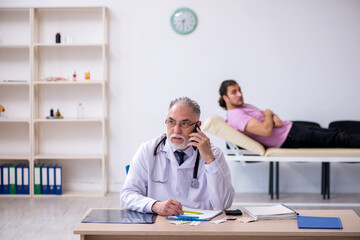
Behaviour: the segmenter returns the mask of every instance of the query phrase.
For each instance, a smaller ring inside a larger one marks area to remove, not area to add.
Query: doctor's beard
[[[189,141],[183,136],[178,134],[174,134],[169,137],[168,137],[170,146],[177,150],[179,150],[186,149],[188,146]],[[184,140],[181,144],[175,144],[170,140],[175,137],[180,138]]]

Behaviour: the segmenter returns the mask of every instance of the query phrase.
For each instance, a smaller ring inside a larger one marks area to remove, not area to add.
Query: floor
[[[119,193],[110,193],[105,197],[97,197],[93,198],[85,197],[24,198],[18,198],[4,197],[0,198],[0,240],[25,239],[50,240],[54,239],[59,240],[65,239],[80,240],[79,235],[74,235],[73,230],[78,223],[82,220],[84,214],[88,208],[119,208]],[[268,205],[276,203],[283,203],[294,209],[353,209],[360,217],[360,194],[332,194],[331,199],[323,200],[321,194],[281,194],[279,200],[271,200],[268,194],[258,193],[239,193],[236,197],[232,208],[239,208],[251,205]]]

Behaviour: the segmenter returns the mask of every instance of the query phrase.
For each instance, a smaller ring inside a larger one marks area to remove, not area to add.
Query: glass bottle
[[[76,72],[75,70],[73,76],[73,81],[76,82],[77,81],[77,77]]]
[[[55,43],[61,43],[61,35],[59,32],[57,34],[56,32]]]
[[[79,103],[78,107],[77,108],[77,118],[80,119],[84,118],[84,108],[82,104],[83,103]]]

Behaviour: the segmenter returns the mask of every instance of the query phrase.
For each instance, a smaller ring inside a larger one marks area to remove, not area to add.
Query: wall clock
[[[188,34],[194,31],[197,25],[197,19],[196,15],[191,9],[187,8],[179,8],[172,14],[171,19],[171,25],[174,31],[175,31],[180,34],[184,34],[182,35]]]

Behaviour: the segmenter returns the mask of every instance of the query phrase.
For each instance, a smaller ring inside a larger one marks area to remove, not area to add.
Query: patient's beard
[[[238,108],[243,107],[244,103],[244,102],[239,103],[235,103],[230,101],[230,103],[233,107]]]
[[[183,136],[178,134],[174,134],[167,138],[170,140],[168,141],[171,147],[177,150],[182,150],[187,148],[188,146],[189,141]],[[174,137],[180,138],[184,140],[181,144],[176,144],[171,141]]]

